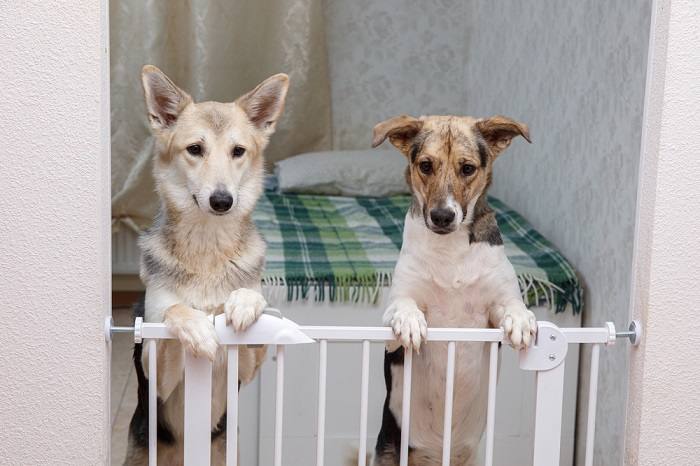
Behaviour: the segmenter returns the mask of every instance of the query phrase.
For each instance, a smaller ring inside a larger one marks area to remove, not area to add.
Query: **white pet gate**
[[[226,323],[223,315],[216,316],[214,323],[220,342],[228,350],[226,450],[227,466],[236,466],[238,454],[238,346],[243,345],[276,345],[276,386],[274,466],[282,466],[282,440],[285,352],[285,345],[319,343],[319,364],[316,466],[324,465],[327,350],[327,342],[356,342],[362,344],[361,401],[359,436],[358,466],[366,466],[370,342],[382,342],[394,339],[389,327],[300,326],[270,308],[245,332],[237,334]],[[585,465],[592,466],[598,369],[600,346],[613,344],[617,338],[629,338],[632,344],[639,344],[642,326],[636,321],[631,323],[628,331],[616,332],[614,324],[609,322],[602,328],[560,328],[550,322],[539,321],[536,342],[526,351],[520,352],[520,369],[536,372],[536,402],[533,463],[538,466],[558,466],[559,462],[565,360],[569,344],[592,344],[586,438]],[[505,340],[501,329],[429,328],[426,341],[448,342],[442,466],[450,465],[452,413],[455,361],[455,343],[460,342],[484,342],[490,344],[490,360],[485,455],[485,466],[492,466],[493,456],[498,358],[498,345]],[[207,359],[186,354],[185,364],[184,465],[206,465],[210,464],[211,436],[211,401],[212,363]],[[157,464],[157,391],[156,340],[175,338],[163,323],[146,323],[137,317],[134,327],[115,327],[109,318],[106,323],[107,339],[114,332],[133,332],[135,343],[145,342],[148,351],[149,409],[149,466]],[[411,391],[412,351],[406,351],[404,362],[404,383],[401,423],[400,466],[407,466]]]

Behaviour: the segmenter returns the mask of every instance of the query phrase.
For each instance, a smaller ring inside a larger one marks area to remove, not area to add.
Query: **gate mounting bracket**
[[[525,350],[520,351],[520,360],[519,365],[521,369],[533,371],[547,371],[555,368],[564,362],[568,349],[568,342],[565,334],[554,324],[546,321],[540,321],[538,324],[537,335],[535,343]]]

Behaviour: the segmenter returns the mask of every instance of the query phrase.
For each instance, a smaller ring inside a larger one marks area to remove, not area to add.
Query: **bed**
[[[401,245],[404,218],[410,203],[410,196],[404,195],[376,198],[294,194],[267,192],[259,202],[253,219],[267,241],[267,259],[263,282],[271,302],[278,303],[310,300],[316,302],[378,303],[382,288],[390,285],[393,271]],[[560,252],[517,213],[497,199],[490,197],[489,202],[495,212],[508,256],[515,268],[525,302],[530,306],[543,306],[557,313],[563,312],[568,306],[575,315],[581,311],[583,291],[573,268]]]

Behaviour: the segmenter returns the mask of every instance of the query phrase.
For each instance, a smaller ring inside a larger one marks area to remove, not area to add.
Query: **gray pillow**
[[[381,197],[399,194],[405,194],[410,192],[404,177],[407,162],[405,157],[396,150],[345,150],[305,153],[277,162],[275,169],[279,184],[280,191],[284,193],[301,193],[343,196],[360,196]]]

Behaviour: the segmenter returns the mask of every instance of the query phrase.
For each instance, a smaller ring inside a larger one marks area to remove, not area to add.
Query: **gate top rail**
[[[287,344],[311,343],[314,341],[323,340],[340,342],[345,341],[361,341],[380,342],[393,340],[394,336],[390,327],[365,326],[304,326],[282,317],[278,310],[270,309],[265,312],[256,323],[244,332],[237,333],[225,323],[225,319],[222,314],[215,317],[213,321],[222,345]],[[638,344],[641,338],[641,327],[637,321],[633,321],[627,331],[617,332],[613,322],[606,322],[604,326],[584,328],[560,328],[559,331],[565,335],[568,343],[595,344],[614,344],[617,338],[628,338],[633,345]],[[426,341],[457,342],[509,342],[501,329],[479,328],[440,328],[432,327],[427,330]],[[111,317],[107,317],[105,324],[106,340],[111,340],[112,333],[133,332],[135,342],[139,343],[144,339],[171,339],[175,338],[165,324],[145,322],[140,317],[136,319],[133,327],[117,327],[112,324]]]

